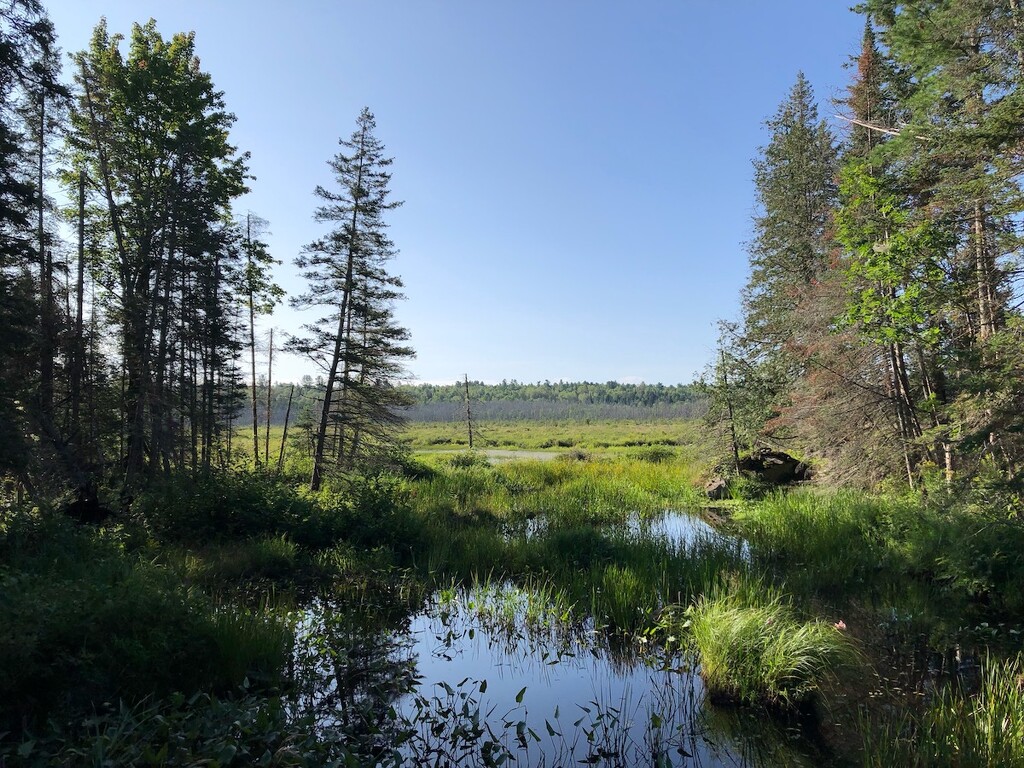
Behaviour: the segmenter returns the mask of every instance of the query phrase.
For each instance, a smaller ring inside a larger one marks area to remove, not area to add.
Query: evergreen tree
[[[310,335],[291,339],[288,347],[317,361],[326,374],[323,398],[314,428],[311,489],[320,488],[328,454],[343,468],[350,468],[375,444],[386,442],[399,420],[394,408],[404,400],[393,385],[401,370],[402,362],[414,353],[405,343],[409,333],[395,323],[390,307],[400,297],[401,281],[386,271],[387,262],[397,253],[387,234],[384,215],[401,204],[389,199],[390,158],[385,157],[383,145],[374,134],[376,124],[371,111],[363,109],[352,137],[338,141],[343,148],[329,163],[335,175],[337,191],[318,186],[314,192],[323,204],[315,211],[315,220],[336,225],[330,233],[310,244],[296,261],[308,282],[308,291],[292,300],[299,307],[328,307],[329,314],[304,327]],[[328,452],[328,437],[333,443],[333,450]]]
[[[745,387],[745,403],[733,402],[734,412],[746,414],[741,431],[753,443],[763,431],[773,432],[772,420],[788,400],[790,388],[808,365],[802,354],[823,331],[814,309],[814,294],[831,261],[830,223],[836,201],[837,151],[832,133],[819,118],[811,87],[802,73],[775,116],[766,123],[772,137],[754,164],[758,209],[754,219],[755,236],[749,247],[751,272],[743,297],[743,324],[734,334],[730,334],[728,354],[723,358],[733,366],[728,377],[738,385],[756,382],[756,386]]]
[[[43,447],[60,451],[64,446],[53,419],[52,366],[55,355],[56,320],[52,291],[52,247],[43,223],[44,201],[43,188],[46,123],[39,119],[33,131],[33,105],[39,105],[62,95],[57,80],[59,69],[53,28],[37,0],[10,0],[0,5],[0,357],[4,362],[0,375],[0,471],[15,472],[24,484],[33,484],[32,475],[39,477],[38,452]]]
[[[1019,148],[1024,137],[1024,96],[1019,87],[1024,71],[1020,32],[1021,15],[1017,3],[986,0],[935,0],[910,5],[882,0],[871,0],[863,8],[877,24],[891,65],[907,74],[900,102],[906,114],[883,152],[891,170],[885,193],[895,190],[897,197],[890,208],[900,220],[890,222],[891,249],[883,243],[873,247],[905,262],[933,265],[909,281],[905,304],[929,319],[914,318],[907,333],[927,336],[920,371],[924,395],[931,398],[932,434],[925,437],[940,444],[948,477],[952,478],[957,453],[965,471],[973,471],[974,459],[985,457],[1012,473],[1023,447],[1016,436],[1022,387],[1005,374],[1004,360],[1015,355],[1017,313],[1011,301],[1022,242],[1015,222],[1024,208],[1019,179],[1024,168]],[[938,272],[942,281],[921,278]],[[898,329],[902,341],[913,338]]]

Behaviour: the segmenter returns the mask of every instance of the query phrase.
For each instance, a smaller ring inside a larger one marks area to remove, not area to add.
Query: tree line
[[[583,382],[553,382],[521,383],[515,380],[491,384],[469,380],[468,385],[471,400],[476,402],[545,400],[586,404],[616,404],[632,406],[650,406],[680,403],[700,400],[703,396],[694,385],[633,384],[610,381],[605,383]],[[465,383],[458,382],[448,385],[426,384],[402,385],[401,389],[416,404],[440,402],[462,402],[465,398]]]
[[[681,419],[698,418],[704,414],[707,400],[696,385],[661,385],[578,382],[542,382],[527,384],[513,380],[494,384],[471,381],[447,385],[425,384],[397,384],[393,393],[403,401],[394,405],[397,414],[408,421],[465,421],[467,383],[473,417],[485,420],[537,420],[566,418],[617,419]],[[256,422],[274,425],[312,423],[314,405],[320,402],[325,384],[323,378],[304,377],[301,384],[276,383],[269,387],[265,376],[260,378],[254,395],[246,399],[257,404]],[[244,410],[236,418],[237,426],[250,426],[254,418]]]
[[[916,488],[931,478],[947,483],[985,476],[1001,483],[1017,479],[1024,456],[1024,318],[1021,314],[1021,179],[1024,139],[1024,42],[1021,37],[1024,14],[1015,0],[933,0],[910,4],[886,0],[869,0],[857,7],[866,22],[849,89],[832,107],[838,120],[822,119],[810,85],[802,74],[767,126],[770,138],[753,165],[757,207],[749,250],[751,273],[742,295],[742,317],[723,324],[718,358],[703,380],[713,402],[710,413],[726,441],[741,450],[764,446],[787,447],[817,459],[832,480],[865,485],[892,478]],[[844,127],[841,141],[832,126]]]
[[[256,322],[285,297],[270,275],[276,261],[261,238],[267,222],[234,209],[249,184],[248,155],[230,142],[233,117],[210,75],[201,69],[192,32],[163,37],[153,21],[135,25],[126,39],[99,21],[87,49],[72,55],[65,75],[55,30],[39,0],[3,0],[0,9],[0,355],[5,363],[0,372],[0,471],[18,491],[41,496],[101,482],[127,492],[172,473],[203,473],[232,463],[233,420],[246,399],[255,417]],[[399,396],[392,384],[411,353],[407,332],[394,321],[391,304],[401,298],[401,280],[387,271],[396,250],[387,236],[386,214],[399,204],[389,199],[390,161],[376,137],[374,116],[365,109],[329,164],[334,183],[314,190],[321,203],[313,219],[333,229],[310,243],[295,262],[309,282],[308,292],[290,299],[296,307],[322,307],[324,316],[282,346],[318,362],[326,378],[312,430],[314,449],[311,483],[315,488],[328,467],[344,471],[389,442]],[[259,445],[258,421],[253,418],[253,444]]]

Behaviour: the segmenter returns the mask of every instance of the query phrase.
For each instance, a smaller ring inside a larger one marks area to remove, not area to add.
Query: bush
[[[74,709],[123,696],[130,699],[177,690],[226,689],[236,686],[249,674],[271,679],[285,662],[291,634],[283,620],[270,613],[242,621],[230,613],[217,610],[206,597],[183,586],[171,571],[127,553],[113,533],[78,527],[59,519],[41,520],[37,513],[22,513],[15,519],[7,519],[0,540],[0,551],[17,552],[0,571],[0,720],[9,724],[24,715],[41,715],[66,707]],[[49,539],[37,536],[40,530],[50,533]]]
[[[676,455],[676,451],[664,445],[658,444],[637,449],[629,452],[628,457],[635,460],[658,464],[669,462],[675,459]]]
[[[294,533],[316,515],[316,504],[273,476],[258,472],[238,471],[196,477],[178,476],[156,485],[136,502],[136,508],[153,532],[162,540],[199,544],[225,540]]]
[[[384,475],[374,477],[359,478],[348,484],[348,499],[334,510],[341,533],[344,539],[357,548],[370,549],[381,547],[389,549],[400,555],[411,553],[418,548],[421,540],[420,526],[410,507],[407,494],[397,479]]]
[[[451,468],[462,469],[481,466],[489,466],[489,462],[485,454],[475,451],[464,451],[447,456],[445,461]]]

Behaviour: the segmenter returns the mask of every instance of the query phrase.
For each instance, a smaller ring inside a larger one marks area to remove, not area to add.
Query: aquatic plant
[[[779,595],[769,596],[761,602],[751,603],[735,595],[720,592],[699,598],[686,613],[689,639],[698,656],[701,675],[713,700],[721,702],[763,703],[787,707],[797,706],[808,700],[836,675],[840,668],[855,663],[858,656],[854,646],[840,625],[819,620],[801,621]]]
[[[990,659],[985,662],[980,689],[973,696],[954,686],[947,686],[933,696],[918,716],[906,711],[877,720],[865,717],[862,727],[864,738],[863,766],[874,768],[897,765],[913,768],[950,768],[1024,766],[1024,653],[1013,658],[1001,661]]]

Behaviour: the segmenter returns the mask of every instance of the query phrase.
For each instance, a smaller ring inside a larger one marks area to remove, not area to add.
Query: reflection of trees
[[[363,601],[356,605],[322,597],[311,605],[300,623],[293,663],[293,681],[292,703],[296,715],[310,719],[322,735],[344,733],[348,749],[377,753],[400,741],[400,727],[395,714],[395,706],[399,699],[413,690],[417,684],[416,663],[409,634],[410,606],[400,601],[383,600],[374,604]]]
[[[416,604],[385,589],[361,592],[357,599],[321,598],[308,607],[298,627],[290,702],[293,715],[313,725],[318,738],[335,746],[338,758],[385,766],[409,764],[468,766],[514,762],[520,765],[596,764],[609,766],[658,765],[812,766],[824,756],[814,749],[815,736],[798,721],[784,722],[757,708],[716,708],[706,702],[692,660],[676,648],[614,641],[592,631],[581,635],[580,626],[551,620],[526,627],[517,589],[510,595],[458,592],[457,599]],[[475,639],[498,664],[512,668],[554,665],[576,667],[593,682],[593,697],[586,701],[545,702],[532,691],[505,705],[488,699],[486,679],[441,680],[422,685],[417,663],[423,637],[432,638],[431,654],[444,658],[460,656]],[[638,688],[622,688],[613,681],[633,677]],[[425,627],[411,617],[425,610]]]

